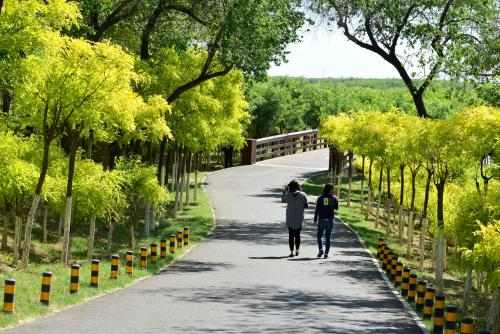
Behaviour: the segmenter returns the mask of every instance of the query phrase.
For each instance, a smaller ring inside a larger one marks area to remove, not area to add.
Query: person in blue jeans
[[[330,249],[331,239],[331,235],[333,227],[334,217],[334,211],[338,209],[338,201],[336,197],[332,194],[333,188],[332,184],[325,184],[322,195],[318,197],[316,205],[314,218],[314,222],[318,224],[317,239],[319,251],[317,256],[318,258],[324,255],[324,258],[327,258]],[[323,246],[322,242],[323,234],[325,234],[325,252],[323,252]]]

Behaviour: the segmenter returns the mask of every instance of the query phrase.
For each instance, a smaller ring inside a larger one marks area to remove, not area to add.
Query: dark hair
[[[327,195],[331,193],[333,189],[333,188],[332,184],[326,183],[328,184],[325,184],[323,191],[323,195]]]
[[[292,180],[288,185],[288,190],[289,192],[293,192],[300,191],[300,187],[299,183],[295,180]]]

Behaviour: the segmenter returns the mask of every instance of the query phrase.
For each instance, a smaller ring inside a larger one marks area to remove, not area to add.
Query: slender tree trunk
[[[51,136],[47,135],[46,131],[45,129],[43,144],[43,150],[42,163],[38,180],[32,202],[31,207],[28,214],[27,221],[25,225],[24,238],[24,246],[22,260],[22,267],[26,268],[28,266],[30,253],[32,230],[33,224],[35,220],[41,197],[42,190],[45,180],[49,166],[49,160],[50,144],[52,140]]]
[[[15,218],[15,226],[14,245],[13,264],[16,265],[20,257],[21,239],[22,231],[22,222],[21,217],[19,217],[16,213]]]
[[[432,170],[427,169],[427,176],[426,180],[424,196],[424,200],[422,214],[423,217],[427,217],[427,212],[429,199],[430,189],[431,182],[433,173]]]
[[[196,154],[195,157],[194,162],[195,166],[194,171],[194,186],[193,199],[194,203],[197,203],[198,199],[198,172],[200,160],[200,158],[199,154]]]
[[[366,158],[363,154],[362,156],[362,171],[361,176],[360,195],[360,206],[361,210],[363,210],[365,201],[364,196],[364,186],[365,174],[364,176],[365,170],[365,162]]]
[[[469,308],[471,300],[470,299],[470,293],[472,289],[472,268],[468,268],[466,274],[466,276],[464,282],[463,303],[463,308],[464,314],[468,314],[470,310]]]
[[[150,214],[151,206],[148,204],[145,205],[144,222],[144,235],[147,237],[151,236],[150,235]]]
[[[92,259],[93,258],[94,250],[95,234],[96,228],[96,216],[92,215],[90,220],[89,233],[88,242],[88,246],[87,255],[88,259]]]
[[[58,238],[60,238],[62,237],[64,221],[64,217],[61,213],[61,215],[59,215],[58,226],[57,235],[58,233]]]
[[[446,243],[444,235],[444,194],[445,190],[446,178],[442,177],[436,184],[437,196],[437,220],[436,243],[436,260],[435,269],[436,283],[438,287],[443,288],[443,278],[445,266],[445,251]]]
[[[349,151],[349,160],[348,179],[349,184],[348,185],[348,201],[347,206],[350,207],[351,207],[351,201],[352,187],[352,183],[353,165],[353,160],[354,156],[352,151]]]
[[[420,242],[420,271],[423,272],[425,268],[424,269],[425,263],[425,238],[427,231],[427,218],[423,218],[421,225]]]
[[[1,93],[2,97],[2,113],[5,115],[9,114],[11,105],[12,99],[11,95],[7,89],[3,89]],[[0,4],[0,11],[2,7]]]
[[[369,215],[371,212],[373,192],[372,179],[373,163],[373,159],[370,159],[369,166],[368,185],[368,202],[366,208],[365,219],[367,220],[369,219]]]
[[[48,208],[47,204],[44,204],[44,210],[42,226],[42,241],[43,243],[47,243],[48,232],[47,230],[48,212]]]
[[[179,202],[182,197],[181,196],[182,187],[181,184],[182,171],[183,167],[184,154],[182,154],[181,150],[179,150],[178,155],[178,161],[176,170],[175,191],[175,201],[173,215],[175,218],[177,215],[177,213],[180,208],[180,206]]]
[[[187,180],[186,174],[188,158],[188,152],[184,150],[182,162],[181,180],[180,187],[179,206],[179,210],[183,211],[184,207],[184,203],[183,201],[184,193],[187,192],[186,184]]]
[[[2,250],[6,250],[8,246],[8,228],[9,216],[7,215],[6,214],[3,218],[3,230],[2,237],[1,248]]]
[[[74,138],[73,141],[69,156],[69,163],[67,180],[66,197],[66,202],[64,220],[64,228],[63,249],[62,258],[64,264],[69,264],[70,258],[70,237],[72,214],[72,197],[73,183],[75,171],[76,158],[76,154],[78,146],[78,139]]]
[[[136,248],[135,228],[135,227],[133,222],[129,224],[129,245],[132,250]]]
[[[412,259],[413,242],[414,230],[414,221],[413,217],[414,213],[411,209],[409,212],[408,219],[408,227],[407,246],[407,252],[406,252],[408,259]]]
[[[186,179],[186,185],[185,189],[186,189],[185,201],[185,205],[188,206],[190,203],[190,176],[192,168],[192,153],[190,152],[189,151],[187,159],[187,163],[186,172],[187,172]]]
[[[110,220],[108,230],[107,247],[108,254],[109,252],[110,254],[112,250],[113,236],[114,228],[114,224],[113,220]]]
[[[166,164],[166,156],[165,152],[166,150],[167,138],[163,137],[162,142],[161,140],[159,151],[158,170],[158,174],[159,184],[162,186],[166,185],[165,184]]]
[[[378,228],[379,226],[380,221],[379,220],[380,216],[380,212],[382,199],[382,195],[383,175],[383,166],[381,166],[379,174],[378,199],[377,203],[376,214],[375,227]]]
[[[177,148],[175,148],[173,154],[172,173],[172,179],[171,190],[172,192],[176,191],[177,183],[178,169],[180,150]]]
[[[387,195],[388,199],[390,199],[392,198],[391,185],[391,168],[389,167],[386,168],[387,180]]]

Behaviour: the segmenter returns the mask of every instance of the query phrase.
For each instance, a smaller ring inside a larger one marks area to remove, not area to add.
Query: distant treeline
[[[354,112],[362,110],[371,110],[386,111],[392,108],[397,108],[406,113],[414,115],[415,109],[412,99],[403,83],[400,79],[313,79],[286,77],[269,77],[266,81],[250,84],[247,91],[252,121],[248,131],[250,137],[261,137],[308,128],[318,128],[321,119],[326,116],[346,112]],[[445,118],[449,115],[469,106],[483,104],[496,104],[498,101],[487,87],[479,89],[473,88],[462,83],[455,83],[448,81],[435,81],[425,96],[425,103],[432,117],[439,118]],[[489,97],[491,101],[484,101]]]

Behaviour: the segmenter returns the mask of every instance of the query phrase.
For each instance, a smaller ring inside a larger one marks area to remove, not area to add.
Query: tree
[[[424,95],[435,78],[441,73],[471,77],[488,76],[498,71],[498,61],[494,62],[496,43],[486,43],[499,34],[494,28],[499,9],[495,0],[479,1],[475,0],[459,1],[454,0],[402,1],[322,0],[314,0],[311,7],[337,25],[351,42],[378,55],[395,68],[406,86],[413,100],[418,115],[422,117],[431,117],[424,102]],[[477,74],[476,68],[481,68],[482,72]],[[477,66],[477,62],[484,65]]]

